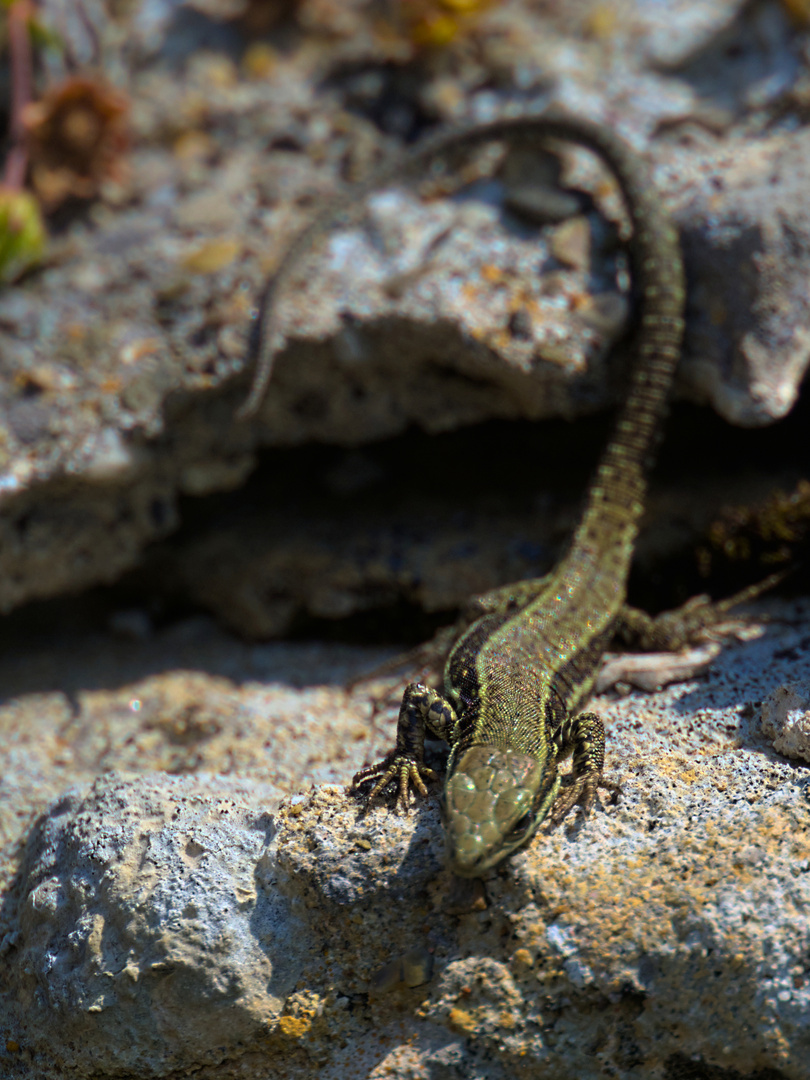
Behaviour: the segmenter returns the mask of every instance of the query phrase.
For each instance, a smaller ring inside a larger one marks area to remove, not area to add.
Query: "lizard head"
[[[450,869],[459,876],[472,877],[480,875],[528,843],[552,806],[560,785],[555,766],[533,755],[489,745],[472,746],[461,754],[445,787],[445,811]]]

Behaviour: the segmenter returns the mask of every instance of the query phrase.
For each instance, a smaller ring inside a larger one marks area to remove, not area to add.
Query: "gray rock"
[[[345,1076],[352,1070],[406,1077],[418,1067],[507,1080],[516,1062],[553,1080],[597,1080],[608,1069],[621,1080],[669,1080],[685,1066],[745,1076],[755,1069],[791,1080],[810,1079],[810,815],[807,772],[775,754],[759,732],[757,703],[788,678],[807,679],[810,669],[802,627],[806,610],[770,602],[777,619],[760,638],[726,647],[708,676],[659,693],[595,699],[608,731],[608,775],[623,785],[619,800],[538,836],[528,850],[494,872],[464,901],[443,863],[439,802],[434,795],[405,818],[380,807],[364,813],[336,787],[324,786],[276,804],[271,789],[208,778],[102,776],[87,794],[70,793],[33,829],[21,874],[18,928],[6,943],[16,1041],[39,1052],[40,1076],[60,1076],[67,1065],[80,1076],[158,1077],[170,1068],[197,1069],[202,1077]]]
[[[245,345],[261,284],[297,230],[333,190],[338,175],[362,173],[389,145],[376,126],[345,108],[357,93],[371,114],[385,87],[380,68],[393,62],[361,3],[317,12],[330,22],[319,61],[306,51],[256,77],[241,72],[222,54],[196,55],[199,41],[167,1],[112,18],[93,0],[90,22],[62,0],[47,0],[42,16],[65,44],[65,55],[47,54],[56,79],[71,65],[95,65],[131,96],[134,145],[126,177],[107,184],[90,214],[51,242],[48,265],[0,296],[0,611],[114,579],[137,562],[146,544],[176,527],[178,496],[234,489],[253,468],[257,447],[328,440],[353,445],[397,434],[413,423],[433,432],[494,417],[574,417],[611,404],[620,392],[621,359],[604,362],[629,312],[614,253],[598,236],[554,241],[553,229],[528,237],[502,227],[498,185],[478,185],[478,200],[437,199],[426,205],[400,192],[370,201],[371,230],[337,233],[304,271],[308,281],[285,298],[276,377],[261,417],[251,426],[233,422],[246,388]],[[789,99],[802,67],[797,32],[779,6],[746,14],[739,0],[705,0],[699,4],[640,4],[621,13],[623,33],[614,36],[609,13],[598,14],[585,40],[564,13],[516,4],[487,16],[506,29],[478,32],[474,63],[464,52],[414,90],[414,106],[433,118],[490,117],[511,106],[513,95],[476,86],[519,87],[522,99],[557,98],[574,110],[605,119],[666,169],[659,170],[663,195],[678,203],[692,280],[690,353],[680,392],[711,404],[736,423],[765,423],[789,409],[807,364],[803,201],[806,139],[781,133],[749,146],[751,114]],[[717,104],[744,123],[702,155],[687,144],[693,118],[701,123]],[[236,56],[238,31],[227,3],[208,31]],[[154,59],[161,53],[191,57],[189,81]],[[687,135],[673,146],[654,136],[662,124]],[[520,181],[523,196],[534,204],[539,173]],[[363,88],[344,71],[353,64],[372,72]],[[562,246],[574,267],[547,258]]]
[[[804,682],[785,684],[777,687],[762,704],[761,717],[761,726],[763,734],[773,741],[773,746],[779,753],[789,757],[810,761],[810,683]]]
[[[810,182],[810,132],[792,130],[759,138],[731,137],[689,154],[672,155],[669,165],[689,274],[689,318],[687,322],[686,357],[682,369],[683,386],[691,397],[704,397],[732,423],[749,426],[764,425],[785,415],[794,404],[810,360],[810,305],[806,285],[810,268],[810,205],[806,196]]]
[[[128,780],[114,773],[101,777],[88,792],[70,791],[48,811],[31,833],[22,874],[22,893],[17,940],[5,943],[12,957],[16,1006],[25,1018],[27,1043],[64,1066],[86,1074],[162,1076],[169,1070],[223,1060],[272,1027],[300,974],[311,938],[291,915],[288,901],[256,878],[272,832],[271,815],[277,796],[272,788],[214,778],[147,777]]]

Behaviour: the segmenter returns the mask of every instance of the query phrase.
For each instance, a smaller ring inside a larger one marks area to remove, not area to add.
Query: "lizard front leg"
[[[596,713],[583,713],[565,720],[553,737],[560,759],[573,752],[572,771],[565,787],[557,799],[551,815],[551,824],[558,824],[578,802],[583,814],[586,818],[593,806],[598,788],[603,788],[618,794],[620,786],[604,780],[602,775],[605,751],[605,733],[601,718]]]
[[[354,777],[349,792],[356,793],[364,783],[374,784],[367,797],[368,803],[381,793],[392,780],[398,783],[396,806],[400,812],[407,813],[409,806],[409,789],[411,785],[424,797],[428,793],[423,779],[434,780],[438,775],[424,764],[425,726],[437,737],[449,742],[457,719],[454,708],[439,692],[420,683],[411,683],[405,688],[398,718],[396,747],[380,761],[358,772]]]

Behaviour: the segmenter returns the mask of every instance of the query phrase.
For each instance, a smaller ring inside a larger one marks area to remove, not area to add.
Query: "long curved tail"
[[[585,513],[573,539],[568,557],[587,560],[590,551],[604,559],[604,529],[616,530],[617,545],[630,551],[642,510],[647,473],[665,412],[683,336],[684,272],[677,234],[650,179],[645,162],[619,137],[605,127],[564,112],[551,111],[442,130],[344,192],[298,236],[286,254],[261,303],[255,370],[250,392],[238,415],[245,417],[255,413],[261,403],[272,375],[275,344],[277,299],[303,257],[332,229],[354,220],[367,194],[387,184],[418,174],[447,151],[497,139],[545,142],[550,137],[575,142],[593,151],[608,164],[620,184],[632,222],[633,234],[630,244],[632,268],[641,306],[636,343],[637,355],[625,401],[590,488]]]

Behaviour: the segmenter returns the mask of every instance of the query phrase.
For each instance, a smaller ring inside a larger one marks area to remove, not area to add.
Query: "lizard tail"
[[[584,145],[605,160],[619,181],[632,221],[631,258],[641,302],[638,354],[627,398],[617,421],[616,432],[600,462],[582,522],[571,547],[586,551],[595,532],[603,530],[606,517],[633,531],[641,514],[647,472],[680,351],[683,330],[684,274],[677,233],[661,205],[660,197],[650,184],[643,160],[620,138],[606,128],[566,112],[553,110],[442,130],[340,194],[294,241],[261,299],[253,380],[249,393],[238,414],[243,419],[257,412],[271,378],[275,352],[277,298],[303,258],[331,229],[349,222],[360,213],[364,197],[379,187],[420,173],[430,162],[456,147],[465,148],[496,139],[542,141],[554,137]]]
[[[685,284],[683,262],[677,231],[662,203],[660,194],[649,179],[646,164],[613,135],[596,128],[591,139],[581,139],[607,161],[619,181],[633,225],[633,235],[630,246],[632,268],[641,306],[635,342],[636,355],[629,386],[615,423],[613,436],[608,442],[589,490],[586,507],[569,549],[569,558],[582,564],[594,556],[605,570],[624,583],[643,507],[648,475],[661,434],[671,387],[680,356],[684,326]],[[606,531],[613,539],[610,555],[603,549]],[[606,556],[614,565],[605,568]]]

